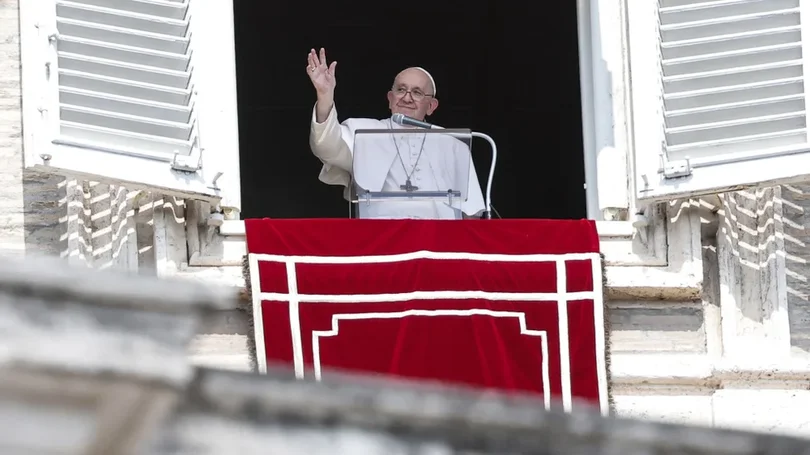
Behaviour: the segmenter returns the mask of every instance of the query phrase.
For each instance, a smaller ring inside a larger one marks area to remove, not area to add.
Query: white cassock
[[[367,150],[373,146],[374,153],[364,154],[364,174],[358,183],[366,190],[399,192],[410,176],[411,183],[421,191],[443,191],[453,187],[456,182],[468,184],[467,198],[454,208],[444,199],[413,201],[390,201],[357,204],[361,218],[378,218],[461,219],[461,211],[470,216],[478,216],[486,207],[475,169],[470,157],[469,147],[461,141],[443,134],[403,134],[399,135],[369,135],[369,143],[362,146]],[[345,120],[342,124],[338,122],[334,106],[324,123],[317,123],[314,108],[311,121],[310,144],[313,153],[324,163],[318,179],[324,183],[345,186],[344,197],[350,200],[353,168],[353,155],[355,131],[359,129],[400,129],[405,128],[388,120],[358,118]],[[436,153],[436,148],[441,149],[441,153]]]

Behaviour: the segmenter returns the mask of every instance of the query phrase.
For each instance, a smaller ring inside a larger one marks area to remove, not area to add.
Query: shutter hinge
[[[187,155],[183,155],[176,153],[174,155],[170,165],[173,170],[184,172],[194,173],[202,169],[202,161],[203,149],[199,145],[198,138],[195,137],[191,148],[191,152]]]
[[[175,154],[171,163],[171,168],[174,170],[193,173],[199,171],[202,167],[202,162],[201,155],[193,156],[196,154],[186,155]]]
[[[689,158],[682,160],[668,161],[665,155],[662,155],[662,171],[664,178],[671,179],[692,176],[692,169]]]

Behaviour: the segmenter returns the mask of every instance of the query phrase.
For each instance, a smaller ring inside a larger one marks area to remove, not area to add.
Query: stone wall
[[[781,191],[783,202],[785,259],[787,272],[786,276],[788,307],[788,313],[791,335],[791,345],[794,352],[798,354],[810,355],[810,183],[783,186]]]
[[[697,455],[810,455],[810,440],[771,435],[602,417],[596,410],[578,406],[570,415],[557,408],[547,412],[540,398],[394,380],[329,372],[322,382],[296,379],[290,370],[271,370],[265,375],[194,368],[187,358],[186,345],[212,313],[232,306],[234,295],[217,287],[67,266],[64,261],[38,259],[0,261],[0,411],[5,423],[0,428],[0,453],[49,453],[99,455],[198,455],[288,453],[386,455],[404,453],[422,454],[671,455],[687,453]]]
[[[66,188],[64,178],[23,171],[21,92],[19,18],[18,0],[5,0],[0,3],[0,251],[13,254],[34,253],[56,254],[65,248],[65,239]]]

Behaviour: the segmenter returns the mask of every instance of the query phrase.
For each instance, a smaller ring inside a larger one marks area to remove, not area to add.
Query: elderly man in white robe
[[[370,191],[395,192],[417,187],[420,191],[443,191],[447,183],[468,180],[467,199],[452,207],[445,199],[424,200],[403,202],[392,201],[358,204],[361,218],[397,218],[446,219],[477,218],[486,210],[485,204],[474,166],[469,156],[469,147],[461,141],[440,134],[401,134],[392,136],[390,141],[375,141],[375,152],[380,154],[379,165],[371,168],[363,187]],[[349,198],[351,193],[355,131],[359,129],[389,129],[409,128],[397,124],[390,118],[381,120],[362,118],[348,119],[339,124],[334,102],[336,61],[327,65],[325,50],[321,48],[318,54],[313,48],[308,55],[307,72],[316,91],[317,99],[311,122],[310,143],[312,152],[324,163],[318,180],[328,184],[345,186],[344,197]],[[422,68],[412,67],[404,70],[397,75],[387,97],[392,115],[401,114],[422,121],[437,109],[436,86],[432,76]],[[441,153],[425,152],[426,147],[441,147]]]

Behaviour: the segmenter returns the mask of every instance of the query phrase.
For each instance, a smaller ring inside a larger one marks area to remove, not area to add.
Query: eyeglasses
[[[403,87],[397,87],[392,89],[393,93],[400,97],[404,97],[406,94],[410,93],[413,100],[418,102],[422,100],[426,97],[431,97],[431,94],[426,94],[419,89],[409,90]]]

